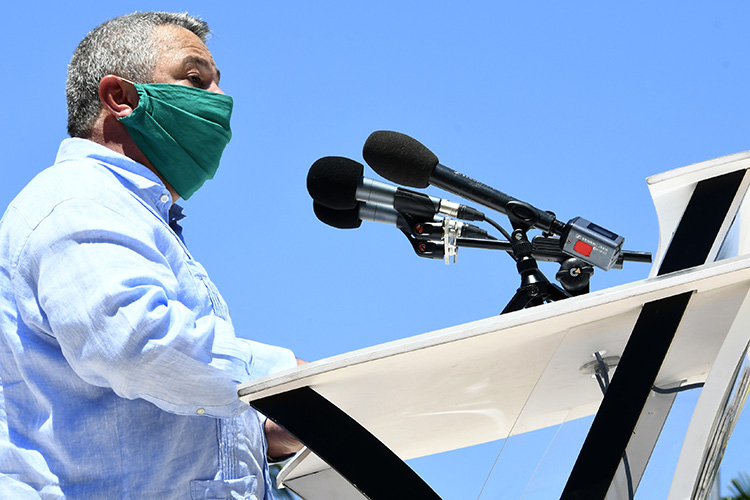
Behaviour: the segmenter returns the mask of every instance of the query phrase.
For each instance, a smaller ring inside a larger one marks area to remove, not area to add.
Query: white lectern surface
[[[606,356],[621,354],[643,303],[691,290],[697,290],[657,382],[665,387],[683,381],[690,383],[704,380],[722,343],[721,332],[727,333],[750,287],[750,258],[742,257],[665,277],[652,279],[370,348],[306,365],[298,369],[243,385],[241,391],[244,402],[307,385],[347,412],[404,460],[503,438],[595,413],[602,396],[598,385],[580,369],[593,360],[593,352],[606,351]],[[298,466],[301,475],[325,467],[318,463],[310,468]]]

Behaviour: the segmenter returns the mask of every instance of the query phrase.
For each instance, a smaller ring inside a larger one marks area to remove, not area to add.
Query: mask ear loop
[[[119,120],[131,114],[139,105],[141,98],[141,94],[138,90],[135,83],[127,79],[115,74],[106,74],[99,82],[97,90],[98,97],[102,108]],[[122,83],[127,82],[131,87]]]
[[[141,96],[136,83],[124,77],[119,76],[115,75],[116,76],[122,81],[126,82],[132,85],[136,92],[137,101],[133,107],[133,110],[137,107],[140,102],[140,98]]]

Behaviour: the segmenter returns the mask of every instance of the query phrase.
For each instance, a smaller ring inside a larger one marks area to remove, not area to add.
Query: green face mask
[[[139,103],[130,114],[120,119],[136,144],[158,171],[183,199],[187,199],[215,174],[223,151],[231,138],[230,120],[234,100],[229,96],[184,85],[157,83],[141,84],[133,83],[139,95]]]

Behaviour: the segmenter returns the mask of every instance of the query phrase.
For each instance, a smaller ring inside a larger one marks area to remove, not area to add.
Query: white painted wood
[[[595,381],[580,372],[580,367],[592,360],[594,351],[606,351],[608,355],[620,355],[643,303],[695,289],[695,294],[656,383],[664,386],[685,380],[689,383],[704,381],[750,286],[750,257],[740,257],[599,292],[369,348],[305,365],[296,369],[241,386],[243,402],[308,385],[353,417],[403,459],[427,455],[507,437],[595,413],[602,396]],[[324,462],[316,461],[288,475],[289,479],[326,469]]]

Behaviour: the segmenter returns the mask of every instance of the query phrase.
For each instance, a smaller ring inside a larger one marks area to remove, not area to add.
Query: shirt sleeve
[[[157,247],[154,231],[165,230],[122,215],[96,201],[75,199],[62,202],[34,228],[19,258],[16,279],[20,290],[28,290],[33,300],[18,301],[26,305],[21,314],[36,330],[54,337],[71,367],[83,379],[93,385],[110,388],[123,398],[142,398],[169,412],[190,415],[200,414],[218,417],[234,416],[248,407],[237,398],[237,384],[297,365],[294,355],[286,349],[237,338],[230,320],[214,314],[208,300],[203,304],[182,300],[184,292],[197,292],[203,284],[199,279],[178,281],[173,265]]]

